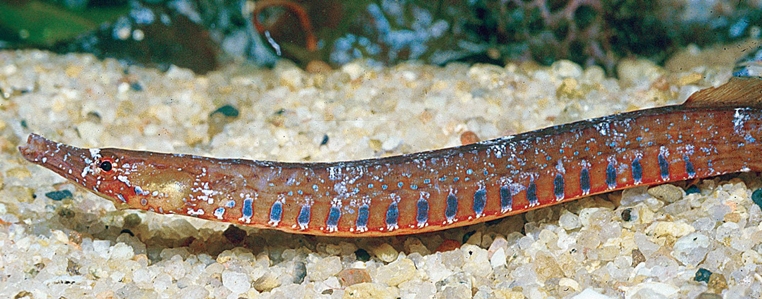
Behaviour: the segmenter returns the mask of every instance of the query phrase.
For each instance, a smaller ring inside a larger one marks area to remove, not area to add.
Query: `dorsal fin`
[[[732,77],[728,82],[718,87],[712,87],[701,90],[690,96],[683,105],[687,107],[726,107],[730,106],[743,107],[755,107],[762,108],[762,78],[756,77]]]

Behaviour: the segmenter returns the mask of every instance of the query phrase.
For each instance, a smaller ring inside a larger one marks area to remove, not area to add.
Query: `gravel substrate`
[[[332,161],[379,157],[459,145],[474,134],[483,140],[587,118],[681,102],[698,89],[726,81],[731,76],[732,62],[712,66],[672,64],[673,72],[642,60],[621,61],[617,80],[606,76],[599,67],[584,68],[564,60],[545,68],[531,63],[504,66],[451,64],[445,67],[405,64],[381,70],[356,61],[330,73],[309,74],[283,61],[272,70],[255,69],[239,63],[201,77],[178,67],[165,72],[121,65],[113,60],[100,61],[89,55],[59,55],[37,51],[0,51],[0,249],[0,298],[15,298],[551,298],[762,298],[762,211],[751,200],[752,191],[762,186],[762,179],[755,174],[732,175],[700,181],[691,189],[685,182],[595,196],[483,224],[418,235],[378,238],[338,238],[295,235],[194,219],[135,211],[119,211],[108,201],[76,187],[50,171],[24,161],[16,149],[32,131],[57,141],[85,147],[111,147],[283,161]],[[711,54],[733,61],[736,54],[720,50]]]

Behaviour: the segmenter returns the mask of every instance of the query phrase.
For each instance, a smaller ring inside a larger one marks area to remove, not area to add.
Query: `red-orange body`
[[[647,185],[714,176],[730,172],[762,171],[762,111],[756,103],[719,99],[717,106],[697,105],[670,106],[615,115],[563,125],[459,147],[385,158],[329,163],[289,163],[227,159],[115,149],[82,149],[54,142],[33,134],[20,150],[26,159],[46,167],[123,207],[195,216],[201,218],[298,233],[340,236],[374,236],[421,233],[487,221],[591,195],[639,185]],[[759,83],[744,97],[759,97]],[[703,97],[718,96],[709,91]]]

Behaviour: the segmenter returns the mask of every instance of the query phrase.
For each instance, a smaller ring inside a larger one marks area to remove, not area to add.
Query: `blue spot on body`
[[[477,190],[474,194],[473,205],[473,210],[476,215],[479,216],[482,214],[486,205],[486,188],[482,188]]]
[[[429,179],[424,179],[423,182],[425,184],[430,184],[431,180]]]
[[[508,211],[512,210],[512,195],[509,186],[501,186],[500,189],[501,207],[501,211]]]
[[[236,202],[234,200],[229,200],[225,205],[227,208],[231,208],[235,207]]]
[[[402,182],[398,182],[398,188],[402,188],[404,185],[404,183]]]
[[[222,207],[217,207],[213,213],[214,216],[220,218],[222,217],[225,211],[226,210]]]
[[[418,188],[418,186],[414,184],[413,184],[409,187],[413,190],[417,190]]]
[[[584,194],[586,194],[590,192],[590,187],[591,189],[590,182],[590,177],[588,168],[584,168],[583,167],[580,173],[580,187],[582,190]]]
[[[642,179],[642,166],[640,162],[640,159],[641,158],[637,157],[632,161],[631,165],[632,175],[635,182],[637,184],[641,183]]]
[[[456,214],[458,210],[458,202],[457,197],[453,194],[451,193],[447,195],[446,204],[445,215],[448,221],[452,221],[456,215]]]

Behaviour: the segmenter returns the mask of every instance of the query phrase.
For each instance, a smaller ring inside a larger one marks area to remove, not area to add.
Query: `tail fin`
[[[762,78],[758,77],[733,77],[726,83],[718,87],[712,87],[698,91],[688,98],[683,105],[687,107],[725,107],[729,106],[746,107],[753,107],[762,108]]]

